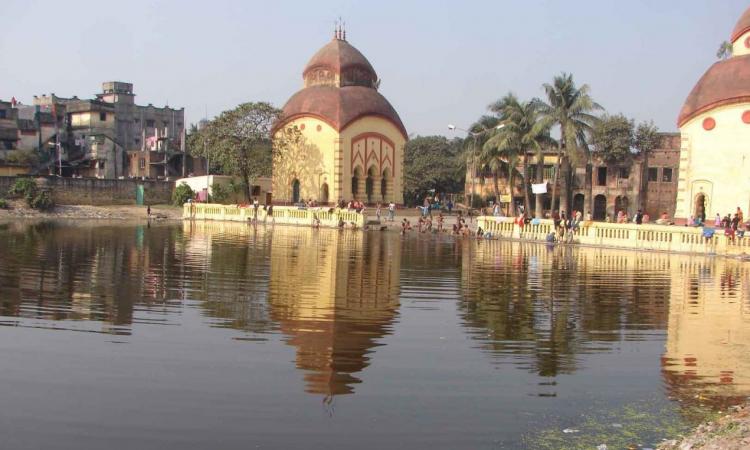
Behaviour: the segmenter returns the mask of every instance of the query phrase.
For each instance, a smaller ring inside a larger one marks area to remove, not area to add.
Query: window
[[[618,173],[618,178],[622,179],[626,179],[629,178],[630,172],[630,171],[629,167],[620,167]]]
[[[662,182],[672,182],[672,168],[663,168],[662,175]]]
[[[3,141],[3,146],[5,150],[12,150],[14,147],[14,142],[12,141]]]
[[[145,158],[140,158],[139,161],[139,168],[141,169],[145,169],[146,164],[145,162]]]
[[[657,182],[658,180],[658,169],[656,168],[648,168],[648,182]]]
[[[607,168],[605,167],[598,167],[597,170],[597,186],[606,186],[607,172]]]
[[[100,112],[100,121],[104,121],[103,122],[107,120],[107,114],[103,112]]]
[[[146,126],[149,127],[154,127],[155,125],[155,121],[150,119],[146,121]]]
[[[5,110],[0,110],[0,119],[5,119],[7,116],[6,117],[7,111]]]

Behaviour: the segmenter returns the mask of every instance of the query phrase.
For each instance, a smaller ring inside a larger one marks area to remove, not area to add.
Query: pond
[[[651,447],[713,411],[745,400],[750,391],[750,265],[727,259],[497,241],[479,241],[440,235],[320,230],[279,226],[265,228],[233,223],[194,223],[155,225],[78,221],[0,224],[0,430],[5,448],[196,449],[200,448],[327,449],[590,448],[602,443]]]

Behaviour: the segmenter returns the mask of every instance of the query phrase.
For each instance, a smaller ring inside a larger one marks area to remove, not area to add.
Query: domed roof
[[[750,102],[750,55],[732,57],[713,64],[698,82],[689,95],[678,117],[678,123],[680,127],[691,119],[709,110],[723,105]]]
[[[377,116],[387,120],[397,127],[404,137],[407,138],[406,130],[397,112],[384,96],[372,88],[361,86],[347,86],[343,87],[327,86],[312,86],[300,90],[290,98],[283,108],[283,113],[281,118],[274,127],[274,131],[287,122],[301,116],[311,116],[316,117],[326,122],[339,132],[345,128],[354,121],[365,116]]]
[[[344,69],[352,67],[357,67],[370,73],[374,79],[377,79],[376,72],[368,60],[363,54],[344,39],[335,38],[315,53],[306,66],[303,72],[303,77],[311,70],[317,68],[326,68],[336,73],[340,74]]]
[[[733,43],[749,30],[750,32],[750,8],[748,8],[743,14],[738,21],[731,35],[731,42]]]

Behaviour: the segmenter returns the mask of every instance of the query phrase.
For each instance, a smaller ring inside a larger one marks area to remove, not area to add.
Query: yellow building
[[[346,41],[345,32],[337,30],[333,39],[313,56],[303,71],[304,87],[290,98],[284,107],[282,117],[275,125],[273,131],[277,144],[285,128],[296,127],[301,133],[303,141],[293,147],[285,146],[274,159],[273,172],[273,196],[277,202],[297,202],[301,200],[314,199],[323,204],[354,199],[370,203],[393,201],[403,203],[403,159],[407,133],[399,116],[388,100],[377,91],[380,81],[371,64],[359,51]]]
[[[698,82],[688,97],[680,113],[678,120],[682,138],[680,169],[675,217],[686,218],[693,216],[712,217],[717,213],[723,215],[734,212],[739,205],[746,212],[750,206],[750,117],[750,8],[739,19],[731,35],[732,57],[713,64]]]

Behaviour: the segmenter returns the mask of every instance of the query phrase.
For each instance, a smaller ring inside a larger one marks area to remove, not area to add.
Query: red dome
[[[334,39],[315,53],[306,66],[303,72],[303,77],[310,71],[316,68],[326,68],[335,73],[340,74],[347,68],[358,68],[365,71],[375,80],[378,79],[375,70],[365,56],[358,50],[345,40],[341,39]]]
[[[693,118],[711,109],[724,105],[742,103],[750,103],[750,55],[736,56],[713,64],[698,82],[689,95],[678,117],[678,123],[680,127]]]
[[[300,90],[290,98],[283,108],[283,113],[281,118],[274,127],[274,131],[284,124],[299,117],[310,116],[323,120],[339,132],[345,128],[354,121],[365,116],[377,116],[387,120],[397,127],[404,137],[407,138],[406,130],[398,114],[386,98],[379,93],[375,89],[361,86],[346,86],[341,88],[332,86],[314,86]]]
[[[734,43],[738,39],[744,34],[750,30],[750,8],[748,8],[743,14],[738,21],[731,35],[731,42]]]

